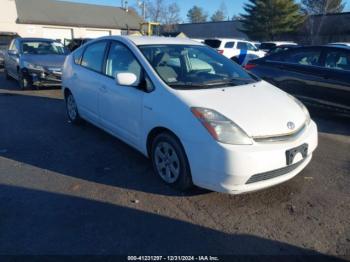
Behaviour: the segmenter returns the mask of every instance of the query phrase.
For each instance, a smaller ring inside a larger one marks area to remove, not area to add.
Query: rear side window
[[[102,72],[103,61],[104,59],[105,49],[107,45],[107,41],[102,41],[104,42],[100,42],[94,43],[86,47],[82,60],[81,65],[87,68],[97,72]]]
[[[205,44],[213,48],[219,48],[221,45],[221,41],[216,39],[208,39],[204,41]]]
[[[342,51],[332,51],[327,53],[325,61],[325,67],[331,69],[343,70],[350,71],[350,52]]]
[[[76,50],[73,55],[75,64],[76,64],[80,65],[84,49],[83,48],[79,48],[81,49]]]
[[[228,42],[225,44],[225,48],[233,48],[235,44],[235,42]]]

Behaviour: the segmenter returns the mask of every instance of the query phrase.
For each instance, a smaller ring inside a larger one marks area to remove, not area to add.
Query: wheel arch
[[[155,127],[148,133],[146,142],[146,146],[147,156],[150,157],[151,157],[151,153],[152,143],[156,136],[163,132],[168,133],[169,133],[175,137],[180,143],[183,148],[185,148],[184,147],[180,139],[174,132],[169,129],[165,127],[160,126],[156,126],[158,127]]]

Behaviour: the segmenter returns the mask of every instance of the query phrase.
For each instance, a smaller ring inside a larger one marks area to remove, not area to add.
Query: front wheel
[[[10,75],[9,75],[7,70],[5,66],[4,68],[4,72],[6,81],[7,80],[11,80],[11,79]]]
[[[32,84],[31,81],[24,76],[23,73],[19,73],[18,77],[18,81],[19,87],[21,90],[30,89],[32,88]]]
[[[152,147],[151,156],[154,170],[157,175],[167,184],[179,190],[183,191],[187,191],[193,187],[192,179],[190,169],[186,155],[184,150],[180,142],[176,137],[169,133],[161,133],[154,139],[152,143]]]
[[[71,123],[76,124],[80,124],[81,122],[81,118],[79,114],[77,106],[74,98],[72,94],[69,92],[66,96],[65,100],[66,102],[66,109],[68,118]]]

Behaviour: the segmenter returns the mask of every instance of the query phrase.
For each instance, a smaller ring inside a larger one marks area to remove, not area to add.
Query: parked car
[[[73,51],[83,45],[92,40],[92,38],[76,38],[72,39],[66,39],[64,40],[64,44],[68,50],[72,52]]]
[[[4,66],[4,57],[11,42],[14,38],[18,37],[17,33],[11,32],[0,32],[0,66]]]
[[[297,43],[285,41],[271,41],[269,42],[262,42],[259,48],[261,50],[266,51],[264,52],[269,52],[274,48],[278,46],[285,45],[297,45]]]
[[[167,184],[184,191],[195,185],[216,191],[234,194],[259,190],[287,181],[301,172],[310,161],[317,146],[317,126],[310,118],[308,111],[302,103],[279,89],[259,79],[216,51],[200,43],[188,39],[155,37],[136,37],[115,36],[100,38],[81,47],[68,56],[63,69],[62,88],[66,103],[67,113],[70,123],[77,124],[84,119],[105,130],[138,150],[152,160],[155,173]],[[192,69],[191,58],[195,56],[203,64],[210,64],[213,70]],[[171,65],[174,60],[180,61],[180,67]]]
[[[267,54],[268,55],[274,54],[277,53],[284,51],[285,51],[299,47],[300,47],[299,45],[295,45],[285,44],[286,45],[282,45],[276,46],[271,49],[270,50]]]
[[[261,42],[260,44],[260,42],[252,41],[254,42],[250,42],[258,49],[260,49]]]
[[[311,46],[309,47],[301,47],[282,52],[260,59],[252,61],[245,67],[250,71],[274,85],[312,105],[324,106],[350,113],[350,47],[342,46]]]
[[[215,49],[220,53],[239,64],[244,65],[251,60],[263,57],[266,53],[257,49],[253,43],[244,40],[234,39],[215,38],[213,39],[207,39],[203,42],[207,45]]]
[[[36,38],[17,38],[11,41],[9,49],[5,55],[5,75],[8,80],[11,77],[17,80],[21,89],[30,88],[34,86],[38,87],[43,86],[61,86],[61,81],[62,67],[65,59],[68,52],[64,46],[60,43],[50,39]]]

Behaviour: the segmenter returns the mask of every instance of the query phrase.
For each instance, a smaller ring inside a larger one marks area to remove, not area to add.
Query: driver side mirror
[[[138,80],[136,75],[132,73],[117,73],[115,77],[115,80],[117,85],[126,86],[137,86],[137,80]]]

